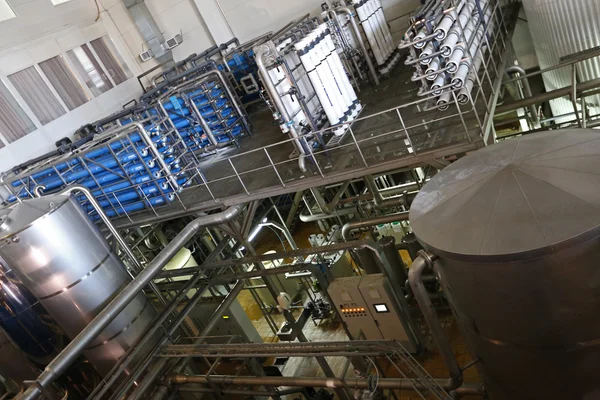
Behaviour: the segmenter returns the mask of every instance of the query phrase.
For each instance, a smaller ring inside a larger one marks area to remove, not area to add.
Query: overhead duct
[[[166,50],[164,46],[165,40],[155,20],[147,6],[144,0],[123,0],[124,4],[151,51],[155,59],[160,62],[173,61],[172,55],[170,51]]]
[[[522,0],[541,69],[552,67],[571,55],[600,46],[600,38],[597,34],[597,17],[600,13],[600,3],[596,0]],[[571,67],[566,67],[543,73],[543,79],[547,92],[566,87],[571,86],[573,77]],[[600,75],[600,59],[596,57],[580,63],[576,64],[576,72],[579,83],[595,79]],[[550,101],[552,113],[556,116],[574,112],[573,105],[570,99],[564,97]],[[586,99],[587,103],[597,107],[600,103],[600,96],[594,96]],[[566,116],[564,120],[571,120],[573,116]]]

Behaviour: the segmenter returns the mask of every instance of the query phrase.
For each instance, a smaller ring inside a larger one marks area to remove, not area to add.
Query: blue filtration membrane
[[[47,194],[61,191],[68,185],[79,184],[91,190],[94,196],[107,214],[111,216],[119,216],[131,212],[167,204],[175,198],[174,192],[190,182],[187,175],[180,170],[180,150],[171,144],[172,138],[159,135],[160,129],[150,124],[145,129],[152,135],[151,139],[168,168],[167,173],[161,170],[160,165],[153,152],[149,150],[139,133],[133,132],[112,142],[99,143],[64,161],[56,162],[50,167],[46,166],[32,172],[26,177],[11,182],[12,186],[19,189],[18,194],[9,197],[8,202],[15,202],[17,195],[22,198],[32,197],[33,189],[38,185],[46,186],[43,193]],[[80,200],[89,212],[93,220],[98,218],[82,196]],[[167,174],[177,176],[175,183],[168,179]]]
[[[241,120],[241,116],[237,114],[230,98],[226,94],[214,81],[184,93],[175,95],[163,100],[162,104],[173,124],[189,148],[194,151],[199,150],[211,144],[201,125],[200,120],[191,105],[193,103],[210,128],[218,143],[226,144],[234,141],[239,135],[243,134],[245,129]]]

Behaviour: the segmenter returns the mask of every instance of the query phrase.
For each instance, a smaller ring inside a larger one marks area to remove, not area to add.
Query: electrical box
[[[395,340],[399,342],[410,352],[416,352],[416,345],[409,338],[400,317],[399,308],[387,279],[383,274],[373,274],[369,275],[335,279],[329,286],[328,292],[331,298],[354,339],[379,340]]]
[[[153,54],[151,50],[146,50],[139,55],[142,62],[144,62],[148,61],[153,58]]]
[[[178,34],[173,37],[169,39],[165,42],[164,46],[166,49],[170,50],[179,45],[183,42],[183,38],[181,34]]]

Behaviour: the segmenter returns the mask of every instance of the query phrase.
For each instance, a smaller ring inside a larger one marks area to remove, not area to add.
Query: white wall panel
[[[523,0],[524,6],[540,66],[543,69],[558,64],[561,57],[586,50],[600,45],[600,25],[598,21],[600,14],[600,1],[596,0]],[[563,68],[543,74],[545,86],[548,91],[571,85],[571,77],[570,68]],[[577,73],[580,80],[585,81],[600,77],[600,61],[597,57],[585,62],[578,64]],[[574,107],[567,98],[551,101],[552,112],[556,115],[572,112]],[[600,95],[587,99],[600,107]]]

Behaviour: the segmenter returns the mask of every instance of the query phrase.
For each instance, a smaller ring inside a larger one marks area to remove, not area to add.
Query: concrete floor
[[[431,350],[415,357],[432,377],[442,379],[448,378],[448,373],[424,322],[421,317],[414,299],[410,307],[414,307],[415,316],[421,325],[425,337]],[[344,341],[348,339],[340,323],[335,320],[327,320],[316,326],[310,320],[305,326],[303,332],[310,341]],[[248,291],[243,291],[237,298],[265,342],[274,342],[279,340],[273,334],[257,305]],[[473,360],[466,350],[466,345],[450,312],[447,310],[440,312],[444,328],[456,355],[459,365],[464,366]],[[286,362],[281,371],[284,376],[324,377],[325,376],[314,358],[291,358]],[[257,241],[257,252],[260,254],[270,250],[282,251],[282,247],[275,235],[267,231]],[[302,224],[294,236],[299,247],[309,247],[308,236],[312,233],[319,233],[318,227],[314,224]],[[344,370],[346,359],[342,357],[328,357],[327,359],[336,376],[340,377]],[[475,367],[471,367],[464,372],[464,380],[468,383],[479,383],[479,376]],[[400,377],[398,371],[392,366],[387,364],[387,360],[379,360],[385,376],[390,377]],[[421,395],[408,391],[395,391],[400,400],[409,400],[422,399]],[[271,314],[278,326],[285,321],[283,316],[275,310]],[[464,399],[473,400],[481,397],[471,396]],[[300,395],[289,395],[289,399],[296,398]],[[354,376],[350,368],[347,376]],[[271,301],[268,305],[275,304]]]

